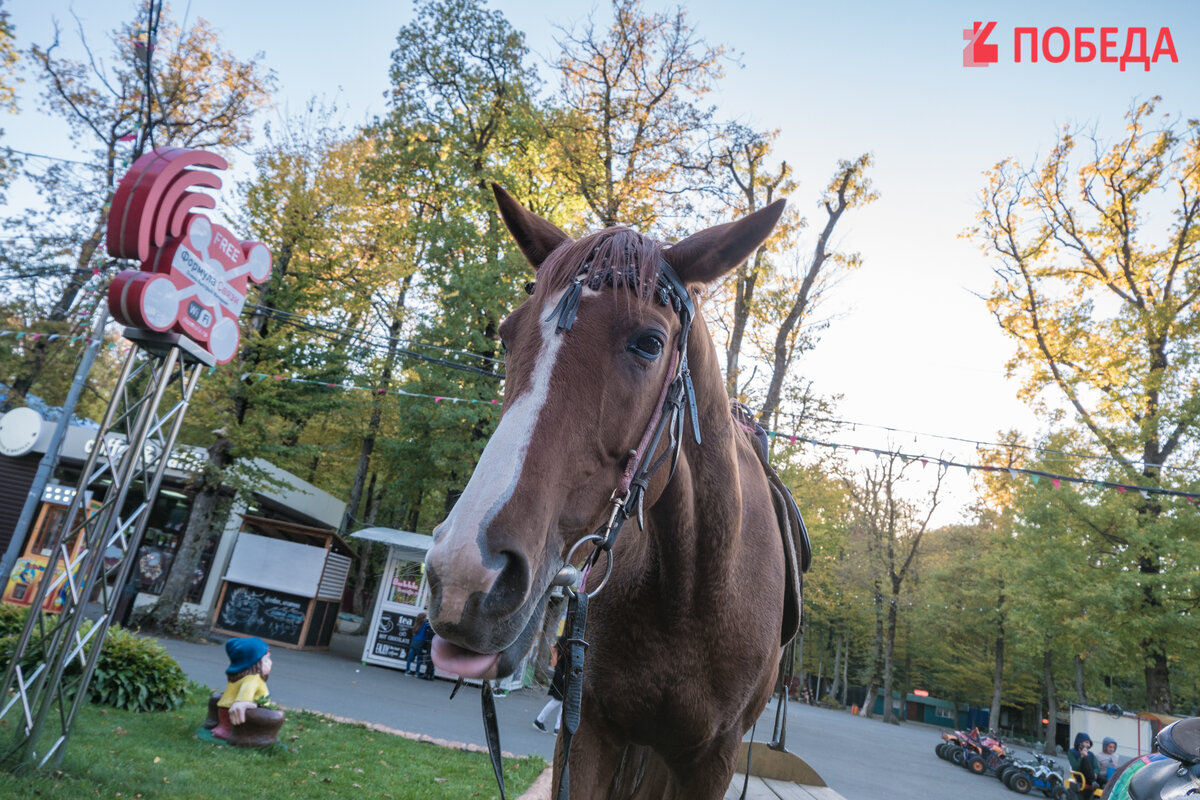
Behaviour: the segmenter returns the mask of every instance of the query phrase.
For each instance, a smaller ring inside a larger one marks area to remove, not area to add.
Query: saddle
[[[785,552],[785,595],[781,633],[781,646],[790,643],[800,630],[802,615],[802,573],[806,572],[811,562],[811,544],[804,521],[791,493],[769,461],[768,437],[766,432],[756,421],[748,409],[739,402],[731,402],[731,411],[735,421],[754,436],[756,445],[754,449],[771,488],[773,503]]]

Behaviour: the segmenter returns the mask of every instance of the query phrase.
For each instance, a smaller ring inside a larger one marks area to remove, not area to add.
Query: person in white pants
[[[551,657],[554,670],[549,691],[550,698],[533,722],[534,727],[543,732],[549,732],[547,725],[552,716],[554,718],[553,733],[558,734],[561,724],[562,708],[564,696],[566,666],[565,647],[561,637],[555,644]]]

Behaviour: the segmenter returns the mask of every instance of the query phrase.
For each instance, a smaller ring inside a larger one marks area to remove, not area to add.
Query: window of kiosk
[[[55,538],[65,524],[69,506],[53,503],[43,503],[41,517],[27,550],[27,555],[50,556]],[[77,526],[82,522],[82,507],[76,515]]]
[[[160,594],[164,587],[180,544],[190,511],[190,500],[185,494],[171,490],[163,490],[156,498],[148,517],[146,530],[136,558],[133,578],[137,582],[139,590],[151,594]],[[201,591],[207,575],[207,569],[202,567],[204,571],[198,578],[193,577],[193,583],[199,583]],[[189,592],[196,587],[189,585]],[[205,566],[211,565],[211,557]]]
[[[420,592],[424,570],[424,564],[419,562],[405,561],[398,562],[385,598],[391,603],[421,606]]]

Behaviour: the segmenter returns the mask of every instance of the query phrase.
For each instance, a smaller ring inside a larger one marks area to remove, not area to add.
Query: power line
[[[1106,454],[1078,453],[1033,445],[999,442],[992,442],[943,434],[932,433],[869,423],[831,418],[807,418],[794,414],[783,414],[794,421],[830,424],[853,429],[860,427],[913,436],[916,442],[916,437],[920,437],[971,444],[976,448],[987,447],[999,449],[1015,449],[1040,454],[1045,454],[1077,459],[1101,461],[1121,465],[1125,463]],[[1143,460],[1129,460],[1130,464],[1155,467],[1159,469],[1180,471],[1192,473],[1200,473],[1200,469],[1193,467],[1149,464]]]
[[[387,345],[404,342],[409,346],[419,346],[437,350],[454,355],[461,355],[503,366],[504,361],[490,356],[474,352],[437,345],[408,337],[403,339],[397,336],[384,336],[347,327],[320,323],[325,329],[347,335],[357,336]],[[308,321],[304,316],[296,313],[259,304],[253,308],[269,311],[273,315]]]
[[[29,157],[91,167],[97,166],[92,162],[86,162],[23,150],[6,146],[4,148],[10,157],[14,153]]]
[[[1153,495],[1179,497],[1194,503],[1200,502],[1200,493],[1103,480],[1097,480],[1019,467],[1001,467],[990,465],[967,463],[925,455],[913,455],[907,453],[819,440],[809,437],[767,430],[768,438],[785,439],[792,443],[801,442],[829,448],[835,451],[839,449],[851,449],[856,453],[864,451],[879,456],[897,457],[906,462],[915,461],[923,465],[932,463],[941,468],[953,467],[986,472],[1006,472],[1014,479],[1019,475],[1028,475],[1036,486],[1042,478],[1049,479],[1056,490],[1063,482],[1114,489],[1122,493],[1134,491],[1146,497]]]
[[[393,349],[387,344],[380,344],[361,332],[326,326],[308,321],[271,314],[269,309],[262,309],[268,311],[268,316],[276,319],[280,322],[300,328],[324,337],[329,341],[340,343],[343,338],[358,339],[358,346],[365,347],[377,353],[384,351],[392,352],[399,357],[416,360],[497,380],[501,379],[503,375],[494,371],[414,352],[407,348],[397,347]]]

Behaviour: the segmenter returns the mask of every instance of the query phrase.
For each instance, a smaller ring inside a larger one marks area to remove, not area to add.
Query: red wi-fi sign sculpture
[[[215,208],[215,200],[207,194],[191,190],[196,187],[220,188],[221,178],[205,169],[224,170],[228,165],[222,157],[204,151],[178,148],[159,148],[138,158],[122,179],[113,198],[106,233],[107,250],[111,257],[140,260],[140,269],[123,271],[113,280],[108,292],[109,309],[115,319],[126,325],[160,332],[175,331],[201,344],[220,364],[230,361],[236,353],[240,337],[238,319],[244,307],[249,280],[262,284],[271,274],[271,253],[261,242],[245,242],[195,211]]]

